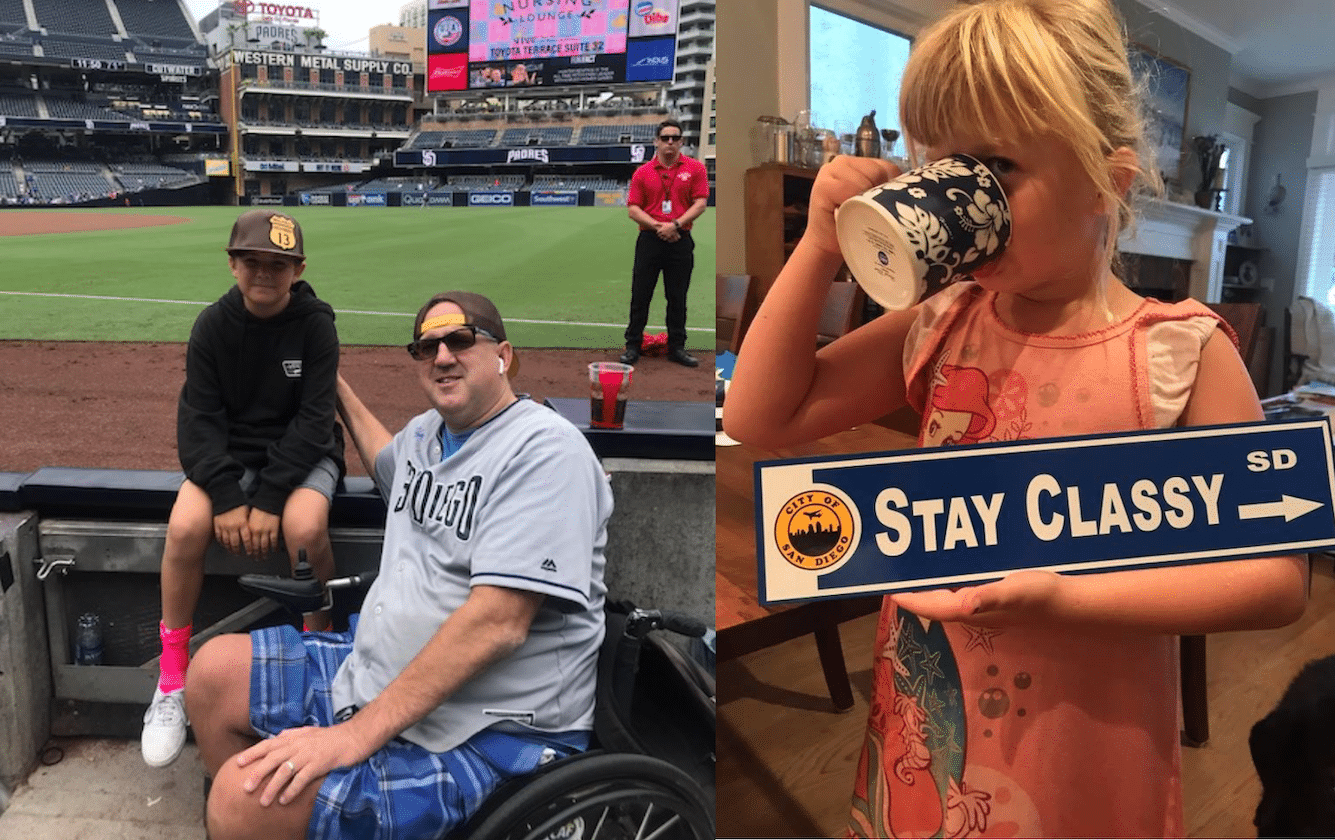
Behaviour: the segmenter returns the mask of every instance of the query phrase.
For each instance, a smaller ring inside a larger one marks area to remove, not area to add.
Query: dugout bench
[[[0,789],[25,777],[35,755],[50,735],[91,735],[136,739],[140,734],[142,711],[156,684],[160,606],[160,566],[168,516],[182,477],[175,471],[49,468],[29,473],[0,473]],[[650,406],[653,420],[616,437],[585,432],[612,478],[618,508],[609,527],[607,584],[620,597],[682,609],[712,626],[713,484],[712,407],[705,402]],[[290,567],[283,552],[259,562],[230,554],[215,543],[205,557],[205,584],[195,616],[192,651],[211,636],[289,620],[273,602],[245,593],[234,579],[244,573],[287,575]],[[342,481],[331,506],[330,533],[338,575],[378,569],[386,506],[368,477],[351,475]],[[103,665],[75,666],[73,649],[78,616],[95,611],[103,619]],[[335,600],[335,621],[346,607]],[[574,404],[557,408],[576,416]]]
[[[29,474],[0,474],[0,510],[24,519],[14,530],[32,532],[29,540],[14,535],[15,548],[4,548],[0,566],[10,566],[6,577],[36,588],[41,610],[27,592],[27,610],[3,611],[10,624],[26,612],[21,656],[31,660],[43,637],[50,670],[50,696],[55,698],[51,732],[62,735],[96,734],[129,737],[137,726],[132,715],[116,713],[115,704],[143,706],[157,682],[157,624],[160,613],[160,567],[168,516],[183,475],[169,471],[43,468]],[[208,638],[284,620],[274,602],[247,594],[234,581],[244,573],[290,574],[286,553],[276,552],[260,562],[229,553],[215,542],[205,555],[205,585],[196,614],[192,653]],[[340,575],[378,568],[386,507],[369,478],[349,476],[340,485],[331,508],[330,535]],[[74,665],[74,639],[78,617],[91,611],[102,619],[103,665]],[[0,646],[18,631],[0,625]],[[41,667],[32,661],[23,671],[34,675]],[[44,616],[41,627],[34,626],[32,615]]]

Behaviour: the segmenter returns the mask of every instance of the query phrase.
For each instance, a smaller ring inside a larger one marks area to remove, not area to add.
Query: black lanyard
[[[672,183],[675,177],[676,165],[672,168],[664,171],[660,174],[662,193],[660,196],[660,207],[663,202],[673,200],[670,192]]]

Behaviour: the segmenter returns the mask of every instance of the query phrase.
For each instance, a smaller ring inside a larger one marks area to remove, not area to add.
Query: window
[[[1313,208],[1305,211],[1302,245],[1306,248],[1305,254],[1300,250],[1299,256],[1297,294],[1307,296],[1335,307],[1335,231],[1327,221],[1335,211],[1335,166],[1308,170],[1307,195],[1303,206]]]
[[[910,39],[893,31],[812,4],[809,10],[810,119],[813,126],[832,129],[841,136],[855,132],[864,116],[874,109],[877,128],[898,130],[898,105],[900,81],[909,53]],[[855,72],[849,71],[848,56],[858,56],[860,62]],[[904,151],[901,143],[895,151]]]

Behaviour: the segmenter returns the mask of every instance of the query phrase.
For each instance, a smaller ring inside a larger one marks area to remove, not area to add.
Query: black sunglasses
[[[679,134],[668,135],[658,134],[658,139],[664,142],[679,142],[683,139],[683,135]]]
[[[443,343],[451,354],[457,354],[472,347],[476,342],[478,334],[499,343],[499,339],[484,329],[473,325],[465,325],[441,337],[421,338],[405,346],[413,358],[420,361],[433,360],[438,355],[439,346]]]

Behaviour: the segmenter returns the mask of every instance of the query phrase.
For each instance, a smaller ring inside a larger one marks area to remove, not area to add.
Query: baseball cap
[[[431,300],[419,313],[414,326],[414,339],[420,337],[425,314],[430,308],[444,302],[454,303],[463,311],[465,319],[464,323],[476,326],[485,330],[499,341],[507,340],[503,322],[499,313],[494,304],[486,297],[478,293],[463,291],[451,291],[434,295]]]
[[[240,251],[254,251],[280,254],[304,261],[303,238],[301,228],[295,219],[285,214],[267,209],[255,209],[242,214],[234,223],[226,250],[230,254]]]
[[[420,337],[426,314],[432,307],[444,302],[454,303],[462,310],[465,324],[472,325],[482,329],[493,336],[498,341],[508,341],[503,321],[495,305],[485,296],[478,293],[458,290],[435,294],[422,308],[415,319],[413,336],[415,340]],[[512,350],[512,360],[507,372],[512,379],[517,373],[519,368],[518,353]]]

